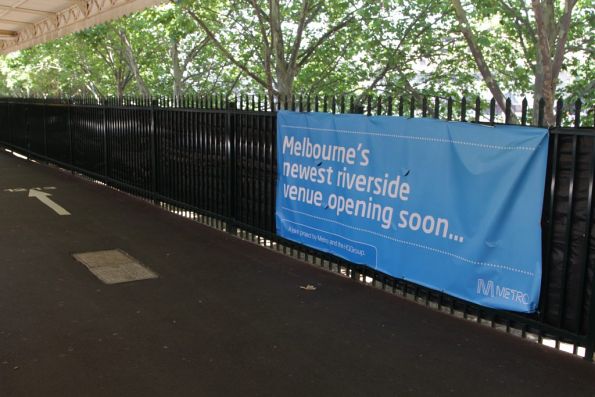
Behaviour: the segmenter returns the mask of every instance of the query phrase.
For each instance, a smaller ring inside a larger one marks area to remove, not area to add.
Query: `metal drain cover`
[[[114,250],[108,250],[73,254],[73,257],[88,268],[91,272],[105,284],[113,284],[143,280],[158,278],[157,274],[152,271],[143,265],[137,260],[121,250],[116,249]]]

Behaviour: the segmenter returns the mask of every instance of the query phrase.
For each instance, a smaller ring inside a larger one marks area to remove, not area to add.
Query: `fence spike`
[[[393,112],[393,99],[392,95],[389,95],[387,101],[387,114],[390,116],[392,116]]]
[[[495,118],[496,102],[495,98],[492,98],[490,102],[490,123],[493,124],[495,123]]]
[[[545,100],[542,96],[539,101],[538,116],[538,126],[542,127],[543,125],[544,127],[545,104]]]
[[[578,98],[575,102],[575,109],[574,122],[574,126],[575,128],[579,128],[581,119],[580,121],[581,114],[582,102],[580,98]]]
[[[467,108],[466,110],[467,102],[466,97],[464,96],[461,98],[460,121],[465,122],[466,122],[466,114]]]
[[[511,99],[509,96],[506,100],[505,107],[505,124],[510,124],[511,122],[511,115],[512,111],[511,106]]]
[[[398,115],[402,117],[404,113],[404,99],[402,95],[400,97],[399,95],[398,113]]]
[[[563,108],[564,104],[564,100],[561,98],[560,97],[557,101],[556,106],[556,127],[561,127]],[[544,103],[545,105],[545,100]]]
[[[479,96],[477,96],[475,102],[475,122],[478,123],[480,122],[481,108],[481,100]]]
[[[528,102],[526,97],[524,97],[522,102],[521,117],[521,125],[526,125],[527,121],[527,116]]]

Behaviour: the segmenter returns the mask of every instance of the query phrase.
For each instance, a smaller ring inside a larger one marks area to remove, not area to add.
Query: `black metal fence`
[[[570,343],[575,354],[584,348],[586,358],[592,361],[595,344],[595,238],[593,200],[595,169],[595,130],[592,122],[580,124],[585,115],[580,100],[576,102],[572,113],[565,115],[562,101],[557,104],[556,126],[550,129],[550,148],[542,224],[543,236],[543,274],[541,298],[537,314],[526,315],[481,307],[450,296],[285,240],[275,235],[275,196],[277,172],[276,149],[276,108],[291,108],[298,111],[351,112],[419,117],[432,117],[483,123],[512,122],[515,118],[510,99],[500,115],[494,101],[483,103],[477,99],[469,109],[465,98],[455,106],[453,99],[417,99],[368,98],[362,103],[344,97],[283,99],[271,103],[254,96],[231,100],[213,96],[179,100],[163,99],[153,100],[134,98],[98,102],[90,99],[49,100],[0,98],[0,145],[101,181],[111,186],[166,206],[198,216],[206,216],[221,222],[222,228],[237,235],[249,235],[254,240],[290,253],[352,278],[419,300],[430,306],[482,322],[541,341],[545,338],[552,339],[558,348],[561,343]],[[518,121],[526,126],[532,119],[524,100]],[[543,102],[537,114],[537,124],[543,124]]]

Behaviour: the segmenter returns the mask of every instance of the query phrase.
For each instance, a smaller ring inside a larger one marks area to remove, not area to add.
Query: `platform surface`
[[[595,364],[425,307],[357,283],[172,214],[143,201],[48,166],[19,159],[2,151],[0,155],[0,397],[57,396],[303,396],[595,396]],[[122,250],[154,272],[159,278],[105,285],[71,255],[114,249]],[[29,191],[33,188],[52,195],[47,197],[71,215],[61,215]],[[311,283],[317,290],[299,288]]]

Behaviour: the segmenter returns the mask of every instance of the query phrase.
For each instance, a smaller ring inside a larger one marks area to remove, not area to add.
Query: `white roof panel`
[[[0,52],[7,53],[59,38],[64,35],[77,31],[165,2],[165,0],[57,0],[53,1],[31,0],[0,0]]]

